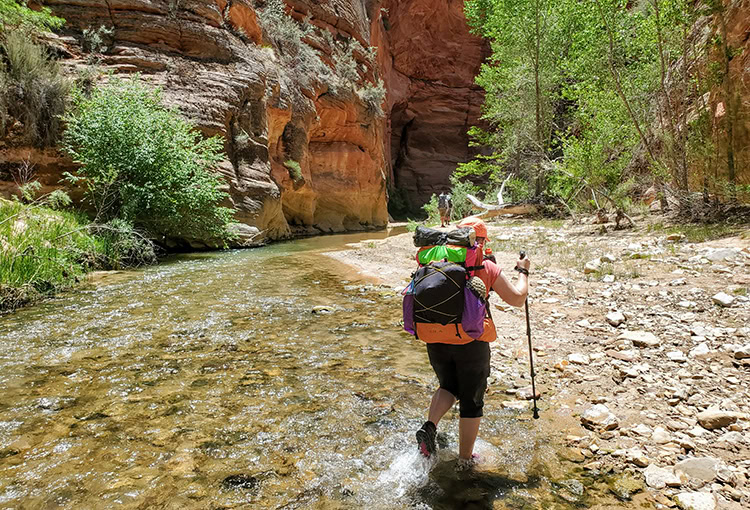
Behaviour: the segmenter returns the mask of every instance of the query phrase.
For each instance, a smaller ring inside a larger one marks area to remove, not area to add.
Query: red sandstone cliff
[[[482,62],[489,53],[487,44],[470,33],[464,17],[462,0],[414,0],[410,1],[384,0],[381,6],[380,17],[373,20],[373,43],[380,49],[379,62],[388,90],[387,105],[389,114],[386,136],[387,152],[390,156],[390,173],[394,186],[406,191],[416,206],[429,201],[430,196],[448,187],[449,177],[459,163],[471,159],[467,133],[470,127],[477,124],[484,93],[474,82]]]
[[[141,73],[143,80],[162,87],[166,102],[175,106],[205,134],[224,137],[227,159],[219,166],[248,242],[283,238],[296,233],[336,232],[382,226],[387,222],[386,183],[389,175],[393,185],[406,190],[419,205],[447,184],[456,163],[468,159],[466,130],[477,119],[482,94],[472,83],[483,56],[481,41],[470,36],[462,15],[462,0],[321,0],[286,0],[289,15],[312,24],[315,33],[304,39],[330,67],[334,67],[334,50],[323,36],[327,33],[335,45],[377,46],[377,61],[371,63],[359,49],[352,53],[357,69],[356,87],[374,83],[382,77],[388,90],[383,116],[376,115],[355,93],[336,93],[320,80],[304,81],[260,27],[256,3],[247,0],[45,0],[54,13],[68,20],[64,29],[53,43],[71,74],[87,66],[82,34],[84,29],[111,28],[98,69],[118,73]],[[44,186],[55,187],[61,173],[73,165],[56,150],[35,151],[0,141],[0,194],[14,191],[7,170],[27,157],[35,166]],[[299,164],[302,176],[296,178],[285,163],[291,159]]]

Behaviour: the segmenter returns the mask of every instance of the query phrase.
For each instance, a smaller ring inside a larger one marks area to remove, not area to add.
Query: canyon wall
[[[447,185],[457,162],[468,160],[467,128],[476,121],[483,96],[472,81],[484,54],[481,41],[469,35],[462,13],[462,0],[322,0],[286,0],[286,13],[311,31],[303,39],[327,66],[335,69],[346,47],[357,74],[345,91],[318,77],[305,78],[310,63],[291,59],[258,17],[265,3],[246,0],[45,0],[44,4],[67,22],[63,30],[48,41],[72,78],[94,68],[106,82],[106,73],[125,74],[140,73],[142,80],[162,88],[165,102],[175,107],[205,135],[223,137],[227,158],[218,166],[230,197],[227,205],[235,209],[244,244],[250,245],[291,236],[382,227],[387,223],[387,183],[406,192],[418,206]],[[13,193],[12,169],[28,160],[47,191],[57,186],[62,172],[76,168],[58,149],[35,150],[8,139],[0,141],[0,195]],[[387,90],[381,113],[358,94],[383,79]],[[101,51],[93,55],[83,32],[103,28]],[[364,50],[370,46],[378,47],[377,59],[369,59]]]
[[[382,4],[380,19],[373,24],[373,42],[380,50],[380,66],[388,91],[387,101],[386,152],[390,157],[390,173],[394,187],[406,193],[413,205],[420,206],[429,200],[431,196],[449,188],[449,177],[459,163],[470,160],[472,155],[467,134],[469,128],[478,123],[484,91],[473,82],[482,63],[490,53],[488,43],[470,34],[464,17],[462,0],[415,0],[409,1],[385,0]]]

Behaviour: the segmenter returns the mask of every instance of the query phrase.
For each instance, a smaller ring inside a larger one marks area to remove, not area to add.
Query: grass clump
[[[125,264],[136,265],[153,261],[155,257],[152,244],[146,240],[136,245],[131,242],[129,251],[111,242],[105,237],[99,237],[84,214],[54,209],[50,206],[61,204],[59,194],[56,199],[49,195],[41,200],[28,204],[0,199],[0,312],[11,310],[37,299],[54,294],[73,285],[82,279],[85,273],[94,269],[120,268]],[[116,230],[122,225],[99,226],[111,232],[118,231],[118,238],[132,238],[133,232]]]
[[[212,169],[222,158],[223,141],[217,137],[205,139],[174,110],[163,105],[160,90],[145,86],[137,76],[128,80],[111,79],[107,85],[93,90],[90,96],[74,90],[72,111],[66,116],[67,126],[64,136],[64,149],[80,167],[75,175],[67,174],[68,180],[83,183],[86,197],[95,211],[97,222],[106,222],[119,219],[145,231],[149,237],[156,239],[170,238],[207,240],[219,244],[231,239],[232,210],[219,204],[229,197],[221,188],[222,182]]]
[[[289,173],[290,178],[295,181],[302,180],[303,176],[300,164],[296,161],[292,160],[287,160],[284,164],[287,169]]]
[[[63,76],[58,63],[50,57],[45,49],[31,39],[28,33],[18,30],[6,33],[0,46],[8,63],[0,63],[0,136],[4,136],[12,124],[16,121],[22,125],[24,141],[37,148],[51,147],[57,143],[62,126],[62,117],[65,112],[71,82]]]

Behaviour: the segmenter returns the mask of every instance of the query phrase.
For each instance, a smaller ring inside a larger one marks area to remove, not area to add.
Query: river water
[[[554,451],[529,420],[489,402],[477,449],[484,465],[472,472],[455,471],[457,414],[449,413],[441,427],[441,456],[427,461],[418,455],[412,434],[421,425],[436,382],[422,344],[400,330],[400,298],[394,291],[349,277],[342,266],[319,253],[368,236],[336,236],[296,241],[253,250],[180,256],[143,270],[108,275],[99,282],[0,318],[0,508],[59,508],[82,509],[137,508],[267,508],[372,509],[535,508],[549,497],[549,484],[543,476]],[[565,508],[558,498],[551,508]]]

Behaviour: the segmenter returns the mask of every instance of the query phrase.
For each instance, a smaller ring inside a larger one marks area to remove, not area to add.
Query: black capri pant
[[[459,345],[432,343],[427,344],[427,350],[430,362],[438,378],[441,388],[451,393],[459,402],[460,418],[474,418],[483,416],[484,395],[487,387],[487,380],[490,370],[490,348],[489,343],[476,340],[467,344]]]

